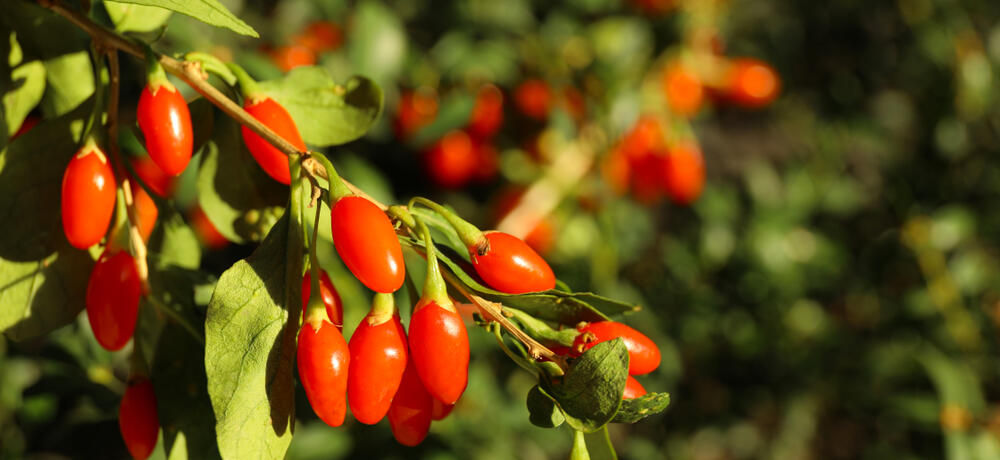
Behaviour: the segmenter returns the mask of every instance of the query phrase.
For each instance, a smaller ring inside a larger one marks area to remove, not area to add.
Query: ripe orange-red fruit
[[[480,139],[488,139],[495,135],[500,128],[503,121],[503,96],[501,91],[495,85],[489,84],[483,86],[477,93],[476,99],[467,129],[470,134]]]
[[[113,351],[121,349],[131,338],[134,332],[137,318],[141,293],[141,285],[134,258],[126,251],[122,250],[115,252],[105,250],[92,269],[88,282],[85,302],[88,319],[93,333],[98,342],[103,348]]]
[[[663,75],[662,86],[670,109],[676,114],[687,117],[695,115],[701,108],[704,96],[703,86],[700,77],[691,69],[676,63],[667,67]]]
[[[503,232],[491,231],[483,233],[489,244],[489,250],[481,256],[475,247],[469,248],[472,263],[478,275],[491,287],[502,292],[516,294],[548,290],[555,288],[555,276],[551,268],[544,259],[521,239]]]
[[[228,245],[229,241],[225,236],[221,234],[211,222],[200,206],[196,206],[189,211],[189,222],[202,245],[212,250],[218,250]]]
[[[164,173],[173,176],[181,174],[190,162],[193,146],[193,129],[189,110],[185,99],[173,85],[167,83],[159,85],[147,84],[140,97],[136,113],[138,124],[143,134],[148,155]]]
[[[536,79],[530,79],[521,83],[515,90],[515,104],[520,111],[527,116],[539,120],[547,118],[551,109],[552,101],[552,93],[548,84],[542,80]]]
[[[135,206],[136,212],[136,216],[138,220],[137,225],[140,234],[144,242],[148,242],[150,236],[154,229],[158,214],[158,209],[153,200],[145,190],[141,186],[130,180],[130,188]]]
[[[371,424],[377,423],[388,413],[393,397],[397,393],[407,362],[407,337],[398,315],[378,324],[373,324],[377,319],[369,314],[359,325],[353,334],[349,343],[351,361],[348,382],[348,399],[352,414],[360,423]]]
[[[71,245],[80,249],[85,249],[99,242],[107,231],[114,210],[116,198],[116,184],[109,160],[101,150],[92,143],[88,143],[75,154],[68,164],[63,177],[61,195],[61,213],[64,232]]]
[[[159,433],[159,425],[157,405],[153,386],[150,380],[143,379],[129,385],[123,395],[119,409],[119,425],[121,434],[131,456],[137,460],[143,460],[149,457],[156,445]]]
[[[673,202],[682,205],[690,204],[699,197],[703,189],[705,177],[704,165],[701,151],[695,143],[687,142],[672,147],[667,153],[661,157],[663,180],[662,184],[667,195]]]
[[[430,178],[439,186],[449,188],[459,188],[469,183],[477,171],[478,159],[476,150],[470,137],[464,130],[452,130],[430,148],[424,155],[425,167]]]
[[[167,174],[148,156],[142,156],[138,157],[133,157],[129,160],[136,175],[156,194],[161,197],[167,197],[173,194],[176,181],[174,177]]]
[[[269,53],[273,63],[285,73],[297,67],[315,65],[317,61],[316,52],[310,48],[301,44],[291,44],[277,47]]]
[[[311,406],[318,417],[330,426],[336,427],[342,424],[346,415],[347,403],[346,395],[350,362],[350,352],[346,341],[337,327],[328,321],[318,321],[318,328],[308,321],[303,324],[298,336],[297,363],[299,377]]]
[[[362,197],[348,196],[338,200],[331,210],[331,231],[336,251],[352,274],[368,288],[380,293],[393,293],[402,286],[405,276],[405,267],[401,247],[392,224],[386,215],[372,202]]]
[[[428,433],[432,418],[433,404],[433,398],[424,387],[412,360],[409,360],[397,391],[392,401],[387,415],[393,435],[400,444],[413,447],[421,443]]]
[[[759,60],[750,58],[740,58],[732,61],[726,80],[726,92],[729,100],[736,104],[753,108],[765,106],[772,102],[777,96],[780,90],[780,80],[777,74],[771,66]]]
[[[434,120],[438,111],[438,100],[436,92],[429,88],[422,88],[415,91],[407,91],[402,93],[397,110],[397,117],[394,123],[394,127],[397,137],[406,138]]]
[[[446,404],[454,404],[464,392],[468,381],[469,348],[468,335],[464,324],[458,312],[444,308],[432,301],[422,305],[418,305],[410,321],[408,341],[411,359],[425,388],[433,397]]]
[[[586,324],[577,328],[579,335],[574,339],[573,348],[575,352],[583,352],[600,343],[618,338],[622,338],[629,354],[629,375],[642,375],[653,371],[659,366],[661,359],[660,350],[654,342],[642,333],[622,323],[611,321],[602,321]]]
[[[647,393],[645,389],[640,382],[630,375],[629,375],[627,379],[625,388],[623,394],[623,399],[627,400],[630,399],[634,399],[642,396]]]
[[[306,147],[292,117],[285,108],[271,98],[267,97],[258,101],[248,99],[244,103],[244,109],[252,116],[270,128],[300,151],[304,151]],[[241,133],[248,150],[257,162],[269,176],[286,185],[290,184],[290,172],[288,164],[288,157],[282,152],[245,126],[241,126]]]
[[[336,49],[341,45],[343,38],[343,34],[341,28],[337,24],[327,21],[316,21],[309,24],[303,32],[293,38],[293,42],[309,49],[318,54],[328,51]]]

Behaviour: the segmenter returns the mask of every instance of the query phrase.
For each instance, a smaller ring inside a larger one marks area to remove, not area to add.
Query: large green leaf
[[[566,422],[574,429],[589,433],[598,430],[613,419],[622,402],[622,396],[628,375],[628,351],[622,339],[617,338],[610,341],[600,343],[584,353],[568,372],[562,383],[553,386],[547,390],[555,399],[566,418]]]
[[[0,331],[13,340],[24,340],[45,334],[72,321],[83,309],[88,278],[93,262],[88,253],[76,250],[66,244],[61,251],[41,260],[22,262],[0,259]]]
[[[660,413],[667,408],[670,402],[670,395],[667,393],[648,393],[641,397],[623,401],[619,410],[616,414],[612,422],[617,423],[634,423],[646,417]]]
[[[301,273],[302,248],[301,227],[286,214],[272,229],[260,246],[249,258],[238,262],[221,275],[208,308],[206,323],[206,367],[209,393],[216,418],[216,427],[219,450],[224,458],[279,458],[283,456],[291,440],[294,421],[293,367],[299,311],[301,279],[296,276]]]
[[[163,26],[172,14],[171,10],[154,6],[146,6],[134,3],[126,3],[117,1],[105,0],[104,7],[118,32],[146,32],[155,30]]]
[[[177,323],[169,323],[161,333],[151,373],[156,393],[160,423],[163,428],[163,446],[168,458],[184,458],[199,459],[220,458],[216,442],[214,416],[208,393],[202,345]]]
[[[29,112],[40,102],[45,89],[45,67],[39,60],[23,62],[23,54],[15,35],[12,31],[9,38],[10,44],[10,52],[8,62],[12,70],[10,76],[7,89],[2,96],[4,119],[6,123],[6,131],[10,135],[16,132]]]
[[[213,137],[202,150],[203,159],[198,174],[198,201],[206,215],[219,232],[229,240],[241,243],[260,240],[279,217],[287,190],[284,186],[270,178],[256,162],[246,149],[239,131],[239,125],[227,117],[216,119]]]
[[[208,24],[219,27],[226,28],[239,34],[254,37],[260,36],[253,28],[237,17],[224,6],[216,0],[117,0],[121,3],[141,5],[161,8],[177,12],[191,17]]]
[[[199,267],[201,259],[201,249],[197,238],[193,230],[186,224],[181,216],[168,207],[159,213],[158,226],[151,236],[149,247],[158,266],[175,265],[182,268],[195,269]]]
[[[287,109],[293,118],[305,142],[312,145],[323,147],[347,143],[364,135],[378,117],[383,105],[383,95],[378,85],[364,77],[352,77],[343,85],[335,83],[322,67],[299,67],[288,73],[284,78],[260,83],[260,89]]]
[[[47,86],[42,103],[43,109],[46,117],[58,116],[73,110],[93,95],[95,90],[94,73],[91,57],[87,51],[80,51],[52,58],[44,62]]]
[[[351,22],[353,24],[351,38],[348,42],[348,55],[356,72],[370,77],[382,84],[386,84],[393,80],[403,68],[406,59],[407,39],[402,22],[394,10],[376,0],[366,0],[358,4]]]
[[[552,428],[560,426],[566,419],[556,404],[555,399],[549,395],[537,385],[529,390],[526,401],[529,412],[529,419],[532,424],[544,428]]]

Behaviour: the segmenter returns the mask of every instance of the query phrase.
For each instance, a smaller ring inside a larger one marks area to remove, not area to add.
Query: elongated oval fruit
[[[639,398],[647,393],[645,389],[640,382],[630,375],[627,379],[625,388],[623,394],[623,398],[624,400]]]
[[[412,447],[418,445],[425,439],[431,425],[433,398],[424,387],[417,373],[412,360],[407,364],[398,389],[392,401],[388,414],[391,429],[396,440],[401,444]]]
[[[115,180],[109,161],[102,151],[93,142],[88,142],[70,161],[63,177],[61,196],[61,213],[64,232],[71,245],[80,249],[85,249],[100,242],[107,230],[114,210],[116,197]]]
[[[140,96],[136,115],[139,126],[144,135],[146,147],[150,157],[162,171],[171,176],[177,176],[186,168],[191,159],[193,146],[193,133],[190,113],[186,102],[180,92],[172,85],[168,83],[157,85],[147,85]]]
[[[432,398],[432,419],[436,421],[442,420],[448,416],[454,408],[456,404],[447,404],[443,403],[436,399]]]
[[[342,302],[338,292],[335,288],[326,270],[320,269],[320,291],[322,298],[329,320],[340,329],[342,330],[343,326],[343,315]],[[302,284],[302,294],[303,314],[305,314],[311,292],[311,271],[306,271]]]
[[[86,311],[91,328],[99,344],[104,348],[112,351],[121,349],[133,335],[137,318],[141,291],[140,281],[134,258],[126,251],[111,252],[106,250],[95,264],[89,278],[86,295]]]
[[[580,333],[574,341],[573,348],[575,352],[582,352],[591,348],[599,343],[621,337],[629,353],[629,375],[642,375],[651,372],[657,368],[661,360],[661,354],[656,344],[645,335],[622,323],[611,321],[601,321],[587,324],[577,329]]]
[[[360,324],[353,334],[349,343],[351,355],[350,368],[348,379],[348,401],[353,415],[359,422],[371,425],[379,422],[387,413],[393,398],[399,387],[407,363],[407,345],[405,332],[398,316],[394,315],[390,319],[379,324],[372,324],[373,317],[369,315]]]
[[[344,421],[347,407],[346,394],[350,356],[348,346],[339,329],[328,321],[321,321],[317,330],[312,323],[304,322],[298,336],[297,363],[299,377],[311,406],[319,418],[332,427],[340,426]]]
[[[138,222],[137,225],[141,236],[144,242],[148,242],[150,236],[154,229],[156,221],[158,217],[158,209],[153,200],[145,190],[135,182],[130,182],[132,194],[135,205]]]
[[[446,404],[453,404],[460,398],[466,387],[468,379],[469,349],[468,335],[459,313],[441,307],[435,302],[429,302],[416,309],[411,319],[409,327],[409,340],[410,358],[413,362],[424,386],[433,397]]]
[[[483,233],[489,243],[489,250],[483,255],[479,255],[474,248],[470,248],[470,254],[473,265],[477,273],[490,287],[506,293],[516,294],[548,290],[555,287],[555,276],[551,268],[544,259],[521,239],[503,232],[491,231]]]
[[[128,385],[122,398],[119,410],[119,426],[124,441],[132,457],[137,460],[143,460],[149,457],[157,443],[159,432],[159,425],[157,404],[152,383],[147,378]]]
[[[130,162],[135,173],[152,192],[161,197],[168,197],[173,194],[174,189],[176,185],[176,178],[167,174],[148,156],[133,157]]]
[[[266,98],[256,102],[248,99],[244,105],[244,109],[263,124],[267,126],[302,152],[306,147],[292,117],[287,110],[271,98]],[[241,126],[241,133],[248,150],[257,162],[269,176],[286,185],[290,184],[290,174],[287,156],[275,147],[245,126]]]
[[[684,143],[671,148],[661,159],[662,184],[668,197],[674,202],[681,205],[687,205],[695,201],[700,195],[704,186],[705,172],[701,150],[694,143]]]
[[[354,276],[369,288],[379,293],[393,293],[401,287],[405,276],[405,267],[401,247],[390,220],[377,206],[367,199],[355,196],[348,196],[338,200],[331,210],[331,227],[333,240],[337,253]]]
[[[779,94],[781,85],[780,79],[774,69],[765,62],[752,58],[739,58],[733,60],[726,78],[726,89],[729,100],[738,105],[746,107],[756,108],[765,106],[772,102]]]

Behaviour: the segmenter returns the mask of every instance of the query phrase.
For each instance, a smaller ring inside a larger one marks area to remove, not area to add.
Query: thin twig
[[[229,116],[247,127],[287,155],[303,155],[303,168],[311,174],[326,179],[328,176],[323,166],[307,156],[307,152],[299,151],[296,147],[245,111],[245,110],[215,87],[209,83],[198,62],[190,61],[181,61],[165,55],[160,55],[156,58],[166,71],[178,77]],[[39,3],[72,22],[82,29],[96,41],[107,47],[120,50],[144,60],[147,52],[140,46],[92,21],[86,16],[66,6],[59,0],[40,0]],[[386,205],[376,200],[348,181],[343,181],[355,194],[371,201],[383,210],[388,209]]]

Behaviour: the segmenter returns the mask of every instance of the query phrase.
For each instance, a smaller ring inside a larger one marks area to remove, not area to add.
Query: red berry
[[[661,200],[663,195],[664,181],[663,165],[665,161],[665,153],[658,151],[647,151],[646,154],[632,162],[633,166],[631,189],[633,197],[639,202],[645,204],[653,204]]]
[[[108,160],[104,153],[92,143],[87,143],[70,161],[63,177],[61,197],[61,207],[63,228],[69,242],[76,248],[85,249],[99,242],[106,232],[114,210],[116,197],[115,180]]]
[[[198,237],[200,242],[206,247],[213,250],[221,249],[229,244],[229,240],[216,229],[200,206],[196,206],[189,211],[189,218],[190,224]]]
[[[436,421],[442,420],[448,416],[454,408],[456,404],[445,404],[434,398],[432,398],[432,419]]]
[[[124,392],[119,409],[119,423],[120,431],[130,454],[135,460],[143,460],[149,457],[157,443],[159,432],[159,425],[157,404],[152,383],[147,379],[143,379],[129,385]]]
[[[367,424],[374,424],[381,420],[389,410],[391,402],[399,387],[407,362],[407,341],[405,332],[398,316],[395,315],[380,324],[371,324],[375,319],[369,315],[360,324],[353,334],[349,343],[351,362],[348,380],[348,399],[352,413],[359,422]]]
[[[340,28],[337,24],[326,21],[316,21],[309,24],[302,33],[292,39],[294,42],[310,49],[316,53],[320,53],[338,48],[342,41],[342,32]]]
[[[446,404],[454,404],[465,390],[468,378],[469,352],[468,334],[460,316],[457,312],[443,308],[434,301],[418,306],[411,319],[409,327],[409,344],[410,356],[424,386],[433,397]]]
[[[260,101],[246,100],[243,108],[251,115],[301,151],[305,151],[306,147],[292,117],[287,110],[271,98],[267,97]],[[290,174],[287,156],[282,152],[245,126],[241,126],[242,137],[250,153],[267,174],[276,180],[284,184],[290,184]]]
[[[436,92],[432,89],[423,88],[416,91],[407,91],[401,95],[397,112],[397,117],[394,124],[396,135],[401,138],[406,138],[431,122],[436,117],[438,109],[438,101]]]
[[[473,108],[468,126],[469,133],[479,139],[488,139],[495,135],[500,128],[503,121],[503,96],[501,91],[495,85],[489,84],[483,86],[477,94],[475,104]]]
[[[678,63],[674,63],[667,68],[663,75],[663,90],[670,108],[676,114],[687,117],[695,115],[701,108],[704,95],[703,87],[699,76],[692,70]]]
[[[642,386],[640,382],[630,375],[627,379],[625,388],[623,394],[623,398],[624,400],[639,398],[647,393],[643,386]]]
[[[24,120],[21,125],[18,129],[10,138],[11,141],[17,138],[31,130],[35,126],[41,121],[41,118],[33,115],[28,115]]]
[[[175,183],[175,178],[163,172],[149,156],[143,156],[141,157],[135,157],[131,160],[131,164],[137,176],[156,194],[161,197],[167,197],[173,194]]]
[[[90,325],[96,339],[101,346],[112,351],[121,349],[133,335],[137,318],[141,291],[140,281],[134,258],[126,251],[113,252],[106,250],[95,264],[90,275],[86,295],[86,310]]]
[[[316,52],[310,48],[301,44],[293,44],[291,45],[281,46],[269,52],[272,62],[285,73],[297,67],[316,65],[317,59]]]
[[[661,359],[660,351],[654,342],[638,331],[622,323],[611,321],[601,321],[587,324],[577,329],[580,333],[574,341],[573,347],[575,351],[582,352],[591,348],[597,344],[620,337],[622,338],[629,353],[629,375],[642,375],[651,372],[657,368]]]
[[[483,233],[489,243],[489,249],[485,255],[479,255],[475,248],[470,248],[470,254],[473,265],[477,273],[489,286],[502,292],[516,294],[548,290],[555,287],[555,275],[545,260],[521,239],[503,232],[490,231]]]
[[[318,322],[318,329],[310,322],[304,322],[298,336],[297,359],[299,378],[312,408],[319,418],[329,425],[335,427],[343,423],[347,408],[346,393],[350,360],[350,354],[347,343],[338,328],[326,320]]]
[[[686,205],[691,203],[699,197],[704,186],[705,174],[702,155],[697,145],[690,143],[684,143],[671,148],[661,159],[662,184],[669,198],[674,202],[681,205]]]
[[[329,321],[342,330],[343,326],[343,311],[342,302],[338,292],[335,288],[328,274],[325,270],[320,269],[320,291]],[[302,284],[302,294],[303,314],[305,314],[311,292],[311,271],[306,271]]]
[[[158,209],[152,199],[139,184],[130,181],[130,188],[135,206],[138,221],[137,225],[140,234],[144,242],[148,242],[155,225],[158,215]]]
[[[411,359],[407,364],[400,383],[399,388],[394,396],[387,415],[393,435],[399,443],[408,446],[415,446],[422,442],[428,433],[432,417],[432,409],[433,399],[424,387]]]
[[[405,268],[401,247],[392,224],[386,215],[371,201],[357,196],[349,196],[336,201],[331,211],[331,227],[334,244],[338,254],[355,277],[373,291],[384,293],[393,293],[401,287],[405,276]]]
[[[548,84],[541,80],[535,79],[529,79],[520,84],[515,91],[515,102],[519,110],[527,116],[539,120],[548,117],[552,103],[552,94]]]
[[[192,124],[188,107],[186,101],[177,89],[168,83],[157,86],[147,85],[140,97],[136,115],[139,126],[144,135],[146,147],[152,160],[168,175],[177,176],[187,167],[192,155],[193,143]]]
[[[473,175],[473,179],[479,183],[488,183],[495,178],[499,170],[499,155],[496,149],[492,144],[485,142],[475,143],[474,147],[476,160],[476,166]]]
[[[751,108],[762,107],[772,102],[778,95],[780,88],[780,80],[776,72],[767,64],[759,60],[750,58],[734,59],[726,78],[725,88],[729,100],[736,104]]]
[[[477,172],[478,160],[477,153],[469,136],[464,131],[456,130],[448,133],[427,151],[424,158],[427,172],[432,180],[440,186],[448,188],[458,188],[467,184]]]
[[[624,151],[622,144],[618,144],[603,158],[601,165],[601,174],[603,179],[615,194],[620,196],[625,194],[628,190],[632,174],[632,169],[629,160]]]
[[[625,136],[622,143],[623,152],[632,164],[643,159],[650,151],[658,151],[664,149],[666,145],[663,130],[658,120],[651,116],[641,116],[635,125]]]

